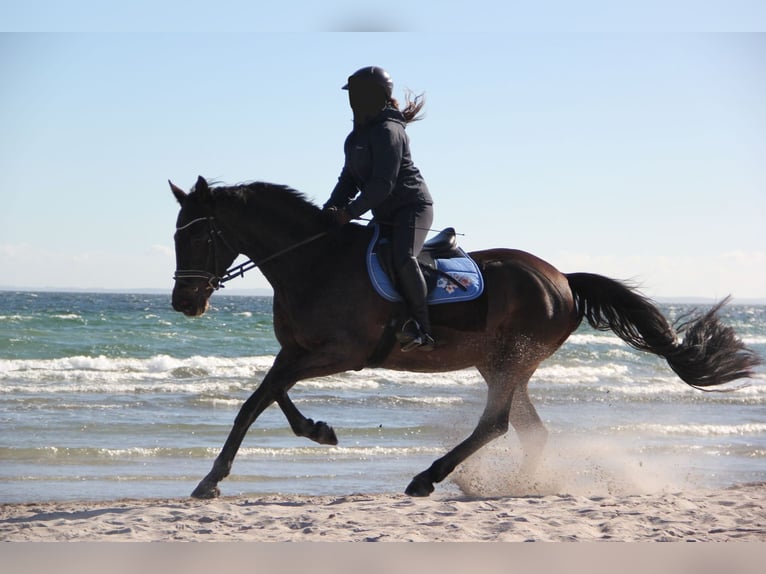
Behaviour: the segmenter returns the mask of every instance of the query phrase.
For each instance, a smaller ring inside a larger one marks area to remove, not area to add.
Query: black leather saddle
[[[448,227],[439,232],[436,236],[426,241],[421,252],[421,256],[424,253],[431,257],[430,264],[435,259],[448,259],[461,256],[463,254],[459,251],[455,229],[452,227]]]

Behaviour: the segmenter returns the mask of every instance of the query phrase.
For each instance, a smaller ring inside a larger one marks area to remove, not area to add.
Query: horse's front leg
[[[196,498],[216,498],[220,493],[218,483],[230,474],[234,459],[249,428],[263,411],[272,404],[296,382],[300,377],[294,368],[294,364],[299,364],[302,357],[297,356],[293,353],[282,350],[277,356],[271,368],[255,391],[242,405],[221,451],[214,462],[212,470],[208,474],[198,485],[191,495]]]
[[[212,469],[208,474],[198,485],[192,493],[192,497],[204,499],[214,498],[221,494],[217,484],[229,475],[236,454],[249,428],[260,414],[275,401],[279,390],[275,388],[274,378],[270,376],[274,369],[272,369],[249,399],[241,407],[226,441],[221,451],[215,460]]]
[[[356,363],[350,363],[346,354],[325,352],[309,352],[284,349],[276,356],[274,364],[256,390],[240,409],[227,439],[210,472],[199,484],[192,494],[195,498],[213,498],[219,495],[218,483],[230,473],[234,458],[249,428],[260,414],[277,400],[286,413],[293,429],[306,430],[313,440],[321,439],[327,443],[334,438],[334,431],[325,423],[313,423],[301,415],[285,394],[298,381],[308,378],[324,376],[353,368]]]
[[[278,404],[285,415],[294,433],[299,436],[308,438],[320,444],[329,445],[337,445],[338,441],[337,437],[332,427],[323,421],[315,421],[303,415],[292,402],[285,391],[277,399]]]

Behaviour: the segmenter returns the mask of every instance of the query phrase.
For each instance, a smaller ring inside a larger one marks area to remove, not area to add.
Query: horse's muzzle
[[[201,316],[208,309],[209,303],[209,298],[213,291],[212,287],[207,285],[196,287],[185,285],[180,285],[177,283],[172,292],[172,306],[175,311],[182,312],[184,315],[194,317]]]

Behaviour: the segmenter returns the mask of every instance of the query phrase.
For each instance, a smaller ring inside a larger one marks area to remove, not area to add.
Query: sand
[[[466,497],[435,493],[429,498],[411,498],[404,495],[390,495],[225,497],[208,501],[188,499],[154,499],[89,502],[85,501],[8,504],[0,506],[0,541],[151,541],[356,542],[625,541],[766,541],[766,483],[739,485],[728,489],[632,495],[582,496],[565,494],[512,497]]]

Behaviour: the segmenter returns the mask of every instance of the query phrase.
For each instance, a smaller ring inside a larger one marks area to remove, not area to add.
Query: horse
[[[194,498],[213,498],[220,495],[218,483],[230,474],[233,460],[250,426],[267,407],[277,402],[295,435],[326,445],[337,445],[338,439],[331,425],[303,416],[287,394],[298,381],[374,366],[394,370],[427,373],[476,368],[487,383],[486,405],[471,435],[412,479],[404,492],[411,496],[428,496],[468,456],[514,427],[523,451],[520,472],[532,475],[549,435],[528,395],[528,382],[539,365],[562,345],[585,319],[595,329],[612,331],[631,347],[663,357],[679,378],[692,387],[703,390],[753,375],[753,369],[762,360],[716,317],[726,298],[701,316],[671,325],[652,301],[626,283],[593,273],[563,273],[541,259],[522,250],[497,248],[468,253],[479,266],[485,282],[484,292],[475,300],[431,306],[430,313],[437,346],[432,352],[403,352],[394,347],[390,324],[403,310],[401,304],[385,300],[373,290],[364,261],[372,230],[355,222],[339,227],[326,219],[321,209],[291,187],[263,182],[211,186],[201,175],[188,193],[168,181],[180,208],[174,237],[176,260],[172,307],[187,316],[200,316],[208,309],[210,296],[226,281],[257,266],[273,288],[273,327],[280,348],[271,367],[250,397],[242,405],[213,467],[192,492]],[[252,261],[229,271],[230,266],[241,253]]]

